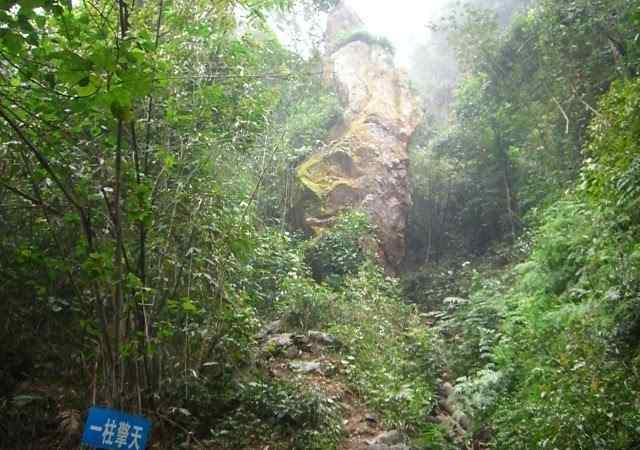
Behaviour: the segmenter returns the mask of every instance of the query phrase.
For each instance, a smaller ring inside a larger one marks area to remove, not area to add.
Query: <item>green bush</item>
[[[640,130],[640,118],[637,113],[640,108],[640,80],[614,82],[612,89],[603,99],[600,106],[601,113],[595,118],[590,127],[591,142],[588,148],[590,158],[587,162],[582,173],[584,182],[582,186],[592,201],[598,203],[605,203],[633,220],[635,224],[640,223],[639,205],[640,193],[640,141],[638,137]]]
[[[552,448],[583,449],[626,449],[640,445],[640,372],[637,365],[640,360],[640,226],[637,204],[640,181],[638,174],[640,121],[636,114],[640,99],[640,82],[635,80],[615,84],[601,103],[600,111],[590,127],[591,141],[578,189],[539,214],[531,255],[502,278],[492,277],[474,285],[469,302],[457,306],[443,327],[451,336],[462,336],[461,345],[455,348],[450,359],[458,375],[464,373],[457,386],[463,404],[474,417],[478,428],[487,427],[493,431],[494,447],[498,449]]]
[[[362,30],[358,30],[346,35],[340,37],[336,46],[336,50],[341,48],[353,42],[357,42],[358,41],[366,43],[370,45],[375,45],[382,48],[391,55],[395,55],[395,48],[389,39],[383,36],[377,36],[366,31]]]
[[[372,228],[366,213],[359,211],[350,211],[339,216],[334,225],[308,244],[305,250],[305,261],[311,269],[315,280],[339,284],[340,280],[346,275],[356,272],[367,257],[365,248],[368,241],[372,239]]]
[[[461,309],[455,320],[479,331],[466,331],[459,358],[477,361],[466,369],[470,375],[458,380],[458,390],[466,406],[480,426],[489,426],[494,432],[495,449],[546,448],[621,449],[632,448],[640,442],[639,414],[640,372],[636,369],[640,353],[638,347],[638,303],[640,283],[637,234],[628,229],[623,231],[616,227],[617,215],[606,209],[594,209],[573,195],[545,211],[529,260],[511,270],[509,289],[487,289],[487,281],[471,296],[472,302]],[[470,342],[477,342],[480,352],[464,353]],[[491,316],[497,319],[485,325]]]
[[[244,267],[241,286],[250,298],[251,302],[265,319],[271,319],[277,310],[277,303],[286,297],[282,288],[283,283],[288,279],[302,277],[308,274],[308,268],[304,265],[302,252],[295,240],[295,236],[274,228],[267,228],[258,236],[257,245],[248,262]]]
[[[534,259],[538,262],[540,268],[545,271],[543,288],[551,294],[559,295],[576,282],[580,275],[580,270],[586,262],[586,253],[593,238],[590,225],[594,218],[593,212],[582,203],[568,200],[556,203],[545,213],[544,222],[539,230],[537,239]]]
[[[304,450],[327,450],[335,448],[342,435],[342,425],[338,419],[340,415],[337,404],[327,398],[317,390],[300,385],[279,380],[258,380],[240,384],[235,400],[238,404],[237,408],[217,426],[213,437],[217,441],[232,448],[242,448],[258,442],[268,442],[276,448],[290,448]],[[282,440],[282,447],[277,443]]]
[[[449,298],[445,305],[444,316],[434,327],[443,337],[447,345],[444,346],[449,371],[454,378],[474,373],[493,361],[491,354],[494,344],[502,337],[499,328],[504,314],[502,306],[494,300],[509,287],[509,280],[500,278],[484,279],[478,274],[475,281],[474,291],[468,299],[456,298]]]
[[[335,297],[331,290],[326,287],[317,284],[310,278],[290,277],[289,279],[285,280],[282,286],[283,299],[278,305],[279,316],[283,318],[288,328],[305,331],[313,329],[317,329],[326,324],[333,315],[333,301]]]
[[[423,324],[414,306],[407,305],[401,300],[398,284],[395,280],[385,277],[380,268],[366,263],[358,272],[345,280],[344,288],[335,303],[335,320],[329,329],[343,345],[340,364],[349,381],[361,394],[371,406],[383,414],[388,424],[416,430],[422,425],[424,417],[431,409],[435,401],[435,387],[438,369],[437,351],[432,334]]]

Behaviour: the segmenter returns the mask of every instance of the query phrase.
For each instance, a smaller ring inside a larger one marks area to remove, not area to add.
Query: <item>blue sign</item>
[[[92,407],[89,411],[89,415],[86,422],[82,438],[82,443],[93,448],[112,450],[145,450],[151,426],[151,422],[145,417],[129,415],[117,410],[105,408]]]

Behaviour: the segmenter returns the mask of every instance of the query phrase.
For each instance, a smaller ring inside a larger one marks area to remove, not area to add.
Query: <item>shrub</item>
[[[258,241],[254,252],[244,268],[241,286],[250,298],[252,303],[264,318],[270,319],[276,311],[277,303],[285,297],[282,287],[284,281],[293,278],[302,277],[308,274],[308,270],[303,261],[302,251],[295,241],[295,236],[288,233],[284,233],[274,228],[266,228],[258,237]]]
[[[391,55],[395,55],[395,48],[389,39],[383,36],[377,36],[363,30],[358,30],[344,36],[339,39],[335,49],[337,50],[353,42],[357,42],[358,41],[366,43],[370,45],[375,45],[382,48]]]
[[[313,329],[317,329],[321,326],[326,324],[332,316],[333,308],[332,302],[335,296],[328,288],[317,284],[314,281],[307,278],[292,277],[284,281],[282,287],[283,299],[278,305],[279,316],[285,320],[287,327],[304,331]]]
[[[465,305],[454,320],[466,323],[472,310],[481,326],[469,327],[481,331],[480,337],[491,329],[490,340],[474,339],[482,346],[479,353],[465,355],[464,349],[475,332],[466,332],[461,356],[473,359],[477,362],[467,369],[469,376],[459,380],[459,391],[467,407],[481,423],[488,424],[494,431],[494,447],[500,449],[525,448],[556,448],[615,449],[632,448],[640,442],[638,402],[640,391],[640,373],[634,369],[640,354],[637,344],[638,316],[637,312],[640,282],[636,233],[616,227],[617,215],[604,208],[591,208],[578,198],[571,196],[546,210],[529,260],[511,270],[511,288],[489,290],[485,287],[471,295],[472,302],[484,291],[482,303],[475,306]],[[496,322],[487,327],[483,325],[492,314],[477,308],[482,304],[498,313]]]
[[[335,320],[330,329],[343,345],[341,366],[349,381],[363,396],[371,406],[382,413],[389,424],[414,429],[422,424],[424,417],[433,406],[435,399],[435,386],[438,370],[437,353],[432,334],[422,323],[415,307],[407,305],[402,301],[396,280],[385,278],[380,269],[370,264],[365,264],[358,272],[347,278],[340,296],[335,303]]]
[[[327,450],[335,448],[342,434],[342,426],[338,419],[340,415],[337,404],[327,398],[317,390],[300,385],[279,380],[268,379],[258,380],[239,385],[236,401],[239,407],[217,426],[213,437],[226,445],[236,445],[231,448],[244,448],[248,445],[265,440],[274,445],[274,439],[286,441],[286,448],[305,450]]]
[[[640,194],[640,142],[637,135],[640,130],[640,118],[637,113],[640,106],[640,79],[614,83],[611,90],[600,103],[601,114],[596,117],[590,127],[591,142],[588,148],[589,158],[582,172],[584,182],[582,187],[592,201],[615,207],[619,213],[624,213],[634,219],[636,224],[640,222],[637,205]]]
[[[315,239],[309,242],[305,250],[305,261],[311,268],[314,279],[338,284],[344,276],[355,272],[367,258],[365,247],[367,240],[371,240],[373,231],[366,213],[359,211],[350,211],[339,216],[333,227],[325,231]]]

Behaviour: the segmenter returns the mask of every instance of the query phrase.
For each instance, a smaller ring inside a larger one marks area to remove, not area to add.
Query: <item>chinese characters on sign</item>
[[[144,450],[146,446],[149,432],[151,425],[150,421],[143,417],[130,415],[111,409],[94,407],[90,409],[82,438],[82,443],[91,447],[110,450]]]

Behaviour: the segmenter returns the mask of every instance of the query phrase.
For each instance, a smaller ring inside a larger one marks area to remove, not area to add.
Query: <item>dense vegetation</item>
[[[269,27],[268,14],[286,15],[294,2],[313,18],[336,3],[316,0],[116,1],[8,0],[0,3],[0,318],[0,448],[77,448],[86,408],[97,403],[144,414],[154,419],[153,443],[161,448],[337,448],[345,438],[345,401],[300,378],[277,375],[284,349],[262,345],[263,331],[275,322],[301,340],[323,331],[332,339],[322,362],[350,392],[378,414],[379,421],[410,436],[412,448],[499,448],[628,449],[640,447],[640,80],[640,3],[632,0],[474,1],[433,26],[431,37],[442,50],[441,80],[427,72],[440,55],[419,46],[412,72],[428,113],[412,148],[412,191],[407,269],[401,280],[386,276],[375,260],[375,231],[364,213],[356,210],[340,215],[332,229],[314,238],[295,231],[296,165],[325,142],[343,114],[336,95],[322,83],[320,49],[305,58],[283,47]],[[441,409],[443,384],[453,382],[458,405],[471,424],[455,432],[433,419]],[[338,43],[361,41],[393,51],[390,41],[358,30]]]
[[[638,404],[639,375],[638,370],[638,218],[637,214],[638,110],[638,3],[625,1],[601,2],[584,1],[558,2],[540,0],[526,14],[516,15],[509,26],[501,29],[495,15],[472,7],[444,24],[461,73],[449,122],[438,132],[422,138],[415,149],[414,225],[415,259],[427,265],[405,279],[405,289],[412,299],[437,313],[448,365],[458,396],[475,423],[467,439],[489,442],[496,448],[636,448],[640,443]]]
[[[155,421],[153,445],[208,447],[334,448],[343,438],[342,410],[332,398],[304,381],[274,376],[271,366],[278,356],[258,347],[258,332],[262,325],[280,317],[286,330],[302,333],[319,328],[331,331],[344,348],[329,358],[357,394],[382,411],[381,419],[404,429],[419,429],[424,411],[434,402],[435,364],[431,357],[431,341],[414,308],[403,304],[397,282],[386,279],[361,243],[374,240],[366,215],[356,212],[341,219],[333,231],[313,241],[286,231],[295,194],[295,166],[321,142],[342,114],[335,95],[320,84],[318,54],[305,59],[283,48],[265,23],[268,10],[283,14],[290,5],[286,1],[164,2],[97,1],[74,4],[48,1],[2,3],[0,11],[0,153],[1,297],[0,448],[68,448],[77,446],[86,408],[95,403],[145,414]],[[330,1],[303,4],[313,15],[332,6]]]
[[[420,254],[415,256],[419,260],[439,260],[443,255],[483,253],[494,242],[509,237],[513,240],[522,229],[530,212],[551,202],[575,182],[583,160],[589,122],[597,112],[598,98],[607,92],[614,80],[635,75],[638,54],[635,45],[635,2],[571,2],[567,5],[540,1],[529,13],[515,16],[509,29],[501,29],[495,14],[472,7],[441,25],[447,31],[461,73],[453,107],[453,121],[436,134],[416,143],[414,199],[420,206],[414,210],[415,232],[410,238]]]

